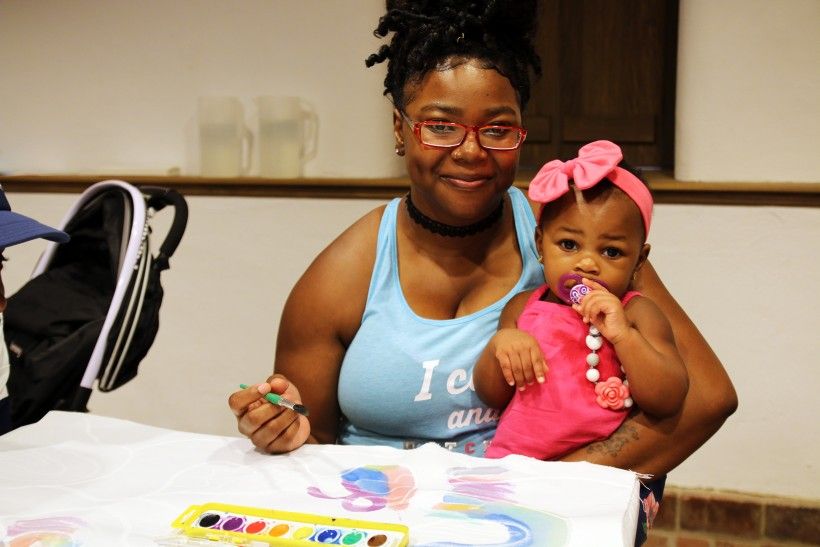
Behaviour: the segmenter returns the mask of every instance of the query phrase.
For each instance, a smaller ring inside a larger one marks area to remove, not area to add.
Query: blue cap
[[[33,239],[42,238],[61,243],[68,241],[70,237],[65,232],[52,228],[24,215],[13,212],[1,186],[0,189],[0,249],[19,244]]]

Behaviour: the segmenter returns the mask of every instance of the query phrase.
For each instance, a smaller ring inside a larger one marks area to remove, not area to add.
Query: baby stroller
[[[52,409],[85,411],[95,380],[100,391],[112,391],[135,377],[140,363],[154,341],[159,325],[159,310],[163,296],[159,274],[169,268],[169,260],[180,242],[187,224],[188,209],[185,199],[173,189],[153,187],[137,188],[125,182],[110,179],[90,186],[66,215],[60,228],[71,236],[71,241],[60,245],[51,243],[41,256],[29,281],[9,299],[4,316],[4,329],[11,365],[8,384],[13,428],[36,422]],[[156,256],[152,255],[150,241],[152,216],[167,206],[173,207],[173,219]]]

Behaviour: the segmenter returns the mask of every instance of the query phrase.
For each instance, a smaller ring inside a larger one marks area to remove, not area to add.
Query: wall
[[[808,182],[820,179],[820,49],[820,3],[816,0],[681,0],[677,88],[675,173],[678,179],[690,181],[736,181]]]
[[[390,103],[381,95],[384,67],[365,68],[364,59],[381,45],[373,35],[383,1],[377,0],[245,0],[236,3],[219,0],[148,0],[136,2],[125,0],[4,0],[0,5],[0,172],[164,173],[176,167],[184,174],[198,174],[196,100],[199,95],[233,95],[243,100],[248,126],[256,131],[255,97],[262,95],[297,95],[312,103],[319,118],[318,155],[305,166],[306,176],[371,177],[401,172],[392,152]]]
[[[812,287],[820,275],[817,247],[820,209],[659,205],[652,235],[652,258],[661,275],[714,346],[735,381],[742,406],[717,435],[670,476],[670,483],[820,499],[819,440],[816,434],[820,377],[815,369],[820,351],[816,314],[820,299]],[[92,411],[185,430],[234,434],[236,429],[224,400],[238,382],[261,380],[270,370],[279,313],[289,288],[314,255],[345,226],[381,201],[190,197],[190,227],[165,279],[166,293],[160,334],[135,381],[110,394],[93,394]],[[70,75],[98,36],[85,19],[75,20],[64,6],[90,14],[108,2],[0,2],[0,159],[5,170],[78,170],[92,162],[132,162],[141,157],[150,170],[178,163],[185,154],[179,130],[192,114],[195,95],[219,82],[236,82],[222,91],[247,96],[261,93],[259,67],[218,54],[219,49],[184,27],[151,39],[180,39],[179,51],[207,50],[209,59],[196,64],[166,43],[172,61],[157,59],[155,64],[185,68],[179,75],[168,67],[162,79],[174,84],[154,90],[142,83],[142,108],[136,109],[137,93],[122,104],[117,93],[99,91],[101,74],[125,88],[128,72],[112,62],[86,65],[82,78]],[[319,111],[325,145],[308,170],[317,175],[389,174],[395,165],[372,163],[373,158],[393,156],[388,132],[370,146],[340,150],[327,142],[349,144],[327,133],[360,110],[365,118],[387,119],[389,112],[380,96],[380,79],[362,68],[360,59],[376,47],[367,39],[379,13],[379,2],[368,2],[368,9],[345,10],[354,3],[241,2],[246,26],[270,9],[287,7],[295,22],[317,12],[322,33],[365,37],[359,51],[308,45],[311,62],[287,74],[293,93],[312,96]],[[715,162],[696,152],[699,140],[710,140],[714,131],[744,123],[749,108],[765,114],[779,104],[777,89],[742,95],[752,105],[709,111],[710,125],[694,125],[679,134],[679,162],[688,162],[716,180],[781,180],[781,163],[760,161],[751,175],[745,166],[765,153],[734,139],[743,150],[730,149],[731,161]],[[693,43],[717,41],[715,34],[762,26],[773,17],[770,9],[742,10],[743,1],[682,0],[681,67]],[[219,22],[239,16],[222,12],[222,2],[195,2],[202,13],[182,15],[194,2],[163,3],[147,2],[143,10],[124,2],[116,6],[137,21],[185,27],[184,21]],[[17,193],[10,196],[14,208],[56,224],[77,196]],[[776,117],[767,122],[772,149],[799,147],[816,137],[817,104],[808,103],[803,114],[816,125],[791,125],[787,132]],[[817,38],[804,31],[812,17],[818,22],[813,0],[781,0],[779,15],[797,29],[790,39],[811,50]],[[42,247],[40,242],[9,249],[4,275],[9,293],[24,283]],[[790,57],[793,47],[774,47],[768,53],[793,87],[812,86],[814,75]],[[63,44],[76,58],[74,65],[47,62],[40,42],[80,25],[77,41]],[[720,42],[720,53],[754,68],[759,49],[746,40]],[[736,85],[737,73],[702,69],[701,85],[713,91]],[[788,167],[792,180],[819,180],[816,153]],[[710,99],[682,84],[678,110],[696,109]],[[34,74],[36,65],[62,75],[53,85],[16,87],[7,82],[54,78]],[[134,32],[119,47],[123,56],[137,56],[146,43]],[[34,11],[48,14],[52,22],[41,27],[17,28]],[[114,151],[125,119],[134,122],[127,139],[139,145]],[[84,127],[92,102],[101,106],[88,133],[71,133],[71,127]],[[241,37],[257,44],[268,31],[254,25]],[[217,43],[221,48],[240,48],[227,35]],[[327,67],[335,64],[356,67],[344,73]],[[9,33],[16,33],[14,54],[9,54]],[[161,105],[162,115],[145,113],[156,105]],[[83,116],[67,108],[76,101]],[[288,39],[299,39],[299,32],[289,31]]]

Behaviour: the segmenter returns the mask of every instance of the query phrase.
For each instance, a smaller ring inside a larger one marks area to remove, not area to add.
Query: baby
[[[669,416],[679,412],[688,388],[688,376],[676,347],[670,324],[657,305],[631,288],[636,275],[646,260],[651,247],[646,243],[651,221],[653,200],[648,188],[636,175],[619,165],[623,159],[620,147],[608,141],[597,141],[581,147],[578,157],[565,163],[557,160],[547,163],[530,183],[529,198],[542,204],[535,233],[536,245],[544,265],[545,285],[514,296],[503,310],[498,330],[488,344],[475,367],[473,378],[477,394],[487,405],[505,409],[486,454],[490,458],[516,453],[550,461],[591,443],[608,437],[619,427],[634,404],[649,416]]]

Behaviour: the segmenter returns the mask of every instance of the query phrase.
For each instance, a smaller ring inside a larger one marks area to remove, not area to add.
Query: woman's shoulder
[[[339,338],[349,341],[357,331],[365,306],[376,255],[376,247],[380,223],[385,207],[381,206],[365,214],[345,230],[324,249],[313,261],[298,280],[289,297],[289,307],[298,310],[300,314],[321,318],[325,325],[330,325],[330,330]]]
[[[538,215],[542,204],[538,202],[532,200],[529,196],[527,188],[520,188],[515,186],[510,189],[510,193],[513,194],[520,193],[520,197],[521,201],[525,203],[529,206],[533,213],[536,219]]]
[[[338,268],[345,267],[347,273],[356,273],[364,270],[371,271],[375,260],[379,229],[386,205],[382,205],[368,212],[357,220],[333,240],[316,258],[311,266],[330,270],[335,275],[344,275],[346,271],[339,271]],[[369,284],[369,274],[366,280]]]

